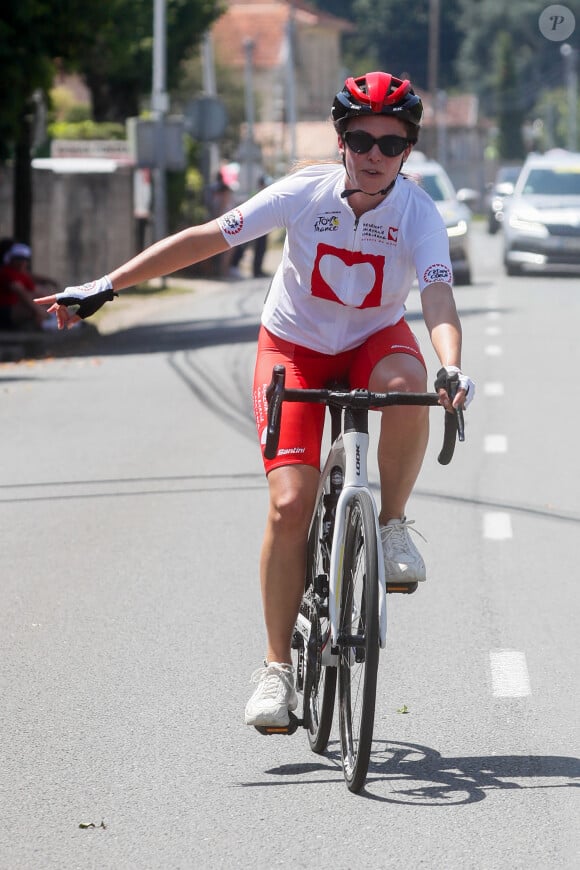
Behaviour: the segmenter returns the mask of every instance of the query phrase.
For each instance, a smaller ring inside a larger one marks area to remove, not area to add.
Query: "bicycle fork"
[[[329,584],[329,617],[331,632],[332,653],[337,655],[340,614],[341,584],[343,573],[345,531],[348,518],[348,505],[354,493],[362,491],[367,493],[370,501],[374,507],[375,530],[378,553],[378,561],[379,642],[382,649],[386,646],[387,621],[385,575],[378,517],[374,500],[368,486],[367,460],[369,443],[369,433],[349,429],[335,441],[335,447],[344,451],[344,486],[338,500],[336,511],[333,542],[331,553]]]

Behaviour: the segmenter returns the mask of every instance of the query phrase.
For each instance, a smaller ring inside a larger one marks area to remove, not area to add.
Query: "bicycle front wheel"
[[[343,566],[341,582],[341,604],[338,643],[340,653],[338,675],[340,740],[344,775],[348,789],[358,793],[364,784],[368,770],[373,734],[378,663],[379,657],[377,540],[374,511],[369,495],[362,492],[353,495],[348,507],[348,516],[345,530]]]

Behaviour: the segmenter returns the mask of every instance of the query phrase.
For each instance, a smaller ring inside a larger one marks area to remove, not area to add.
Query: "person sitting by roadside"
[[[28,245],[18,242],[13,242],[4,254],[0,269],[0,330],[29,330],[33,331],[41,329],[44,322],[53,319],[34,303],[34,299],[51,287],[56,287],[55,282],[41,276],[34,276],[31,272],[31,250]]]

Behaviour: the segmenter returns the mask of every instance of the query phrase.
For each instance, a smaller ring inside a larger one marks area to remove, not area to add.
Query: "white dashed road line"
[[[492,692],[495,697],[524,697],[531,694],[531,686],[525,653],[516,650],[504,649],[490,650],[490,662],[492,686]]]
[[[506,453],[508,448],[507,436],[499,434],[486,435],[484,439],[484,449],[486,453]]]
[[[510,514],[503,512],[486,512],[483,517],[483,537],[490,540],[506,540],[511,539],[513,535]]]
[[[525,653],[509,649],[496,649],[489,652],[492,689],[493,696],[498,698],[517,697],[525,697],[531,694],[531,688]],[[483,514],[483,537],[488,540],[503,541],[511,539],[513,535],[512,530],[511,516],[508,512],[490,511]],[[508,451],[508,438],[501,434],[489,434],[484,437],[484,451],[488,454],[502,454]],[[486,317],[493,322],[485,327],[485,335],[491,338],[501,336],[501,327],[498,323],[500,312],[496,310],[489,310]],[[504,383],[491,381],[484,384],[483,391],[486,397],[504,397]],[[487,357],[500,357],[503,352],[501,344],[489,344],[483,349]]]
[[[484,395],[488,397],[499,397],[504,395],[504,387],[502,383],[498,382],[486,382],[483,387]]]

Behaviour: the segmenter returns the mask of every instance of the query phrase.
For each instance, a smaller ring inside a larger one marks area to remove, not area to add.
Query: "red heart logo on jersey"
[[[381,301],[384,267],[384,256],[341,249],[322,243],[318,245],[312,276],[311,284],[313,296],[356,308],[365,308],[378,307]]]

